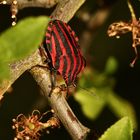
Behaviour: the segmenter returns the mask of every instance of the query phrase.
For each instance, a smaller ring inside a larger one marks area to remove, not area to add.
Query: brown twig
[[[52,16],[54,19],[58,19],[64,21],[64,22],[68,22],[74,15],[80,7],[86,0],[61,0],[60,3],[59,2],[56,8],[52,14]]]
[[[22,9],[26,7],[39,7],[50,8],[57,4],[59,0],[17,0],[19,10],[20,9]],[[7,4],[11,5],[11,4],[13,0],[5,0]],[[1,3],[3,0],[0,0]]]
[[[42,64],[41,63],[42,61],[38,50],[31,55],[24,59],[14,63],[10,65],[10,79],[3,81],[3,82],[0,86],[0,96],[2,97],[4,94],[15,81],[27,70],[36,65]]]
[[[70,134],[74,140],[84,140],[87,136],[88,132],[89,134],[89,129],[82,125],[76,117],[69,106],[64,97],[62,93],[61,95],[61,91],[59,87],[56,87],[52,92],[50,97],[49,94],[51,90],[51,81],[50,76],[51,78],[50,72],[40,67],[35,67],[30,70],[30,71],[36,81],[43,91],[44,95],[48,98],[49,101],[51,106],[56,114],[63,124]]]

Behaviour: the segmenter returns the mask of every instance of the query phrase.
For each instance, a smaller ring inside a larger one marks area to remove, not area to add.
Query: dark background
[[[123,35],[120,39],[110,38],[108,37],[106,32],[108,27],[112,22],[121,20],[128,21],[131,19],[130,13],[125,0],[117,0],[113,1],[105,0],[105,6],[112,6],[111,11],[109,16],[105,23],[98,29],[96,30],[90,46],[90,49],[92,61],[92,66],[99,71],[103,70],[107,60],[110,56],[114,56],[117,60],[119,64],[117,72],[113,75],[116,81],[116,85],[114,91],[122,97],[132,103],[135,109],[139,126],[140,120],[139,121],[140,114],[139,107],[140,89],[139,91],[140,83],[140,73],[139,75],[140,67],[140,57],[137,61],[134,68],[129,67],[129,64],[133,59],[135,55],[132,47],[132,39],[130,34]],[[12,140],[14,136],[14,132],[11,127],[12,125],[12,119],[16,117],[19,113],[29,114],[33,110],[37,108],[42,111],[42,112],[46,110],[47,102],[42,95],[40,95],[38,86],[30,74],[26,71],[13,85],[13,92],[5,95],[4,99],[0,105],[0,140]],[[115,116],[106,108],[102,113],[99,118],[95,121],[89,121],[81,112],[79,104],[70,96],[69,103],[70,105],[81,122],[88,127],[93,129],[94,137],[98,137],[111,125],[117,120]],[[19,20],[25,17],[35,15],[33,16],[42,15],[49,15],[53,10],[53,8],[49,10],[40,8],[26,8],[19,11],[17,18]],[[0,30],[1,32],[8,28],[11,24],[11,21],[9,7],[10,6],[0,5]],[[42,137],[41,139],[58,139],[56,138],[68,140],[72,139],[63,127],[55,130],[48,135],[43,134],[45,138]],[[83,30],[86,26],[84,22],[79,20],[76,16],[70,22],[70,24],[75,31],[79,37]],[[85,4],[81,7],[86,9],[90,13],[94,13],[100,8],[99,1],[94,2],[91,0],[87,0]],[[137,17],[138,19],[140,15],[139,11],[140,5],[140,1],[136,0],[132,3]],[[139,129],[134,134],[134,140],[140,139],[139,133],[140,133]]]

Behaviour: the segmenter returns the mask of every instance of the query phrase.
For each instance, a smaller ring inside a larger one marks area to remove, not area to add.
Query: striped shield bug
[[[78,41],[78,37],[76,36],[74,31],[73,31],[69,25],[62,21],[58,20],[51,20],[48,25],[44,40],[42,44],[45,49],[45,51],[49,60],[51,60],[47,63],[62,76],[67,86],[74,85],[75,85],[75,81],[78,74],[82,71],[85,66],[85,60],[83,56],[82,55]]]

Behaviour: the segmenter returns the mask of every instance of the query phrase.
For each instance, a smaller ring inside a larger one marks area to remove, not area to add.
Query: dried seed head
[[[42,114],[39,114],[41,113],[37,110],[34,110],[30,116],[29,117],[25,117],[23,114],[18,115],[16,119],[13,119],[14,125],[13,124],[12,128],[15,129],[16,133],[16,137],[15,140],[16,140],[16,138],[18,139],[31,140],[36,139],[34,140],[39,140],[40,135],[41,131],[41,130],[46,129],[48,129],[48,127],[53,128],[54,128],[54,124],[56,127],[56,121],[51,119],[50,119],[46,122],[45,123],[41,122],[41,118],[42,120],[44,117],[48,117],[47,114],[53,111],[48,111]],[[43,124],[48,124],[48,126],[47,127],[43,127],[46,126]],[[51,124],[50,121],[51,120]]]
[[[110,37],[115,36],[117,39],[120,38],[120,35],[126,33],[130,31],[132,32],[132,39],[133,41],[132,46],[134,49],[135,54],[135,58],[133,60],[130,64],[131,68],[132,66],[133,68],[136,61],[138,58],[138,54],[137,47],[140,46],[140,20],[135,20],[137,19],[133,20],[132,19],[131,23],[124,22],[120,21],[122,22],[116,22],[110,25],[107,32]]]
[[[110,37],[114,36],[118,36],[122,34],[126,33],[132,30],[132,27],[130,25],[132,24],[128,23],[125,22],[121,21],[119,21],[121,22],[116,22],[110,25],[107,32],[109,36]]]

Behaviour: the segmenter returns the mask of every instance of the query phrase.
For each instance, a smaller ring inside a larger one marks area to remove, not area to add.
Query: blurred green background
[[[111,125],[123,116],[128,115],[131,119],[134,127],[137,129],[134,133],[134,140],[140,139],[140,132],[138,128],[140,122],[139,101],[140,96],[139,93],[140,78],[139,74],[140,66],[140,57],[132,69],[129,65],[135,55],[132,46],[132,42],[131,33],[125,34],[120,37],[120,39],[112,38],[108,38],[107,31],[108,27],[111,23],[122,20],[127,21],[131,20],[130,12],[127,6],[126,0],[97,0],[93,2],[92,0],[87,0],[74,17],[69,23],[79,37],[82,49],[87,62],[87,67],[79,78],[79,84],[77,92],[70,97],[68,101],[74,112],[80,121],[85,125],[93,130],[93,137],[96,139]],[[34,109],[38,109],[43,112],[49,108],[46,100],[39,92],[39,88],[30,74],[26,71],[13,85],[13,92],[5,94],[4,100],[0,103],[0,140],[12,140],[15,134],[11,127],[12,127],[12,119],[16,117],[18,114],[23,113],[26,115],[30,114]],[[19,11],[17,16],[18,20],[29,16],[50,15],[54,8],[49,9],[37,8],[26,8]],[[6,29],[11,26],[11,22],[9,6],[4,5],[0,5],[0,32],[2,32]],[[67,140],[72,139],[62,125],[61,128],[53,130],[49,135],[45,134],[40,139],[58,139],[56,138]],[[108,11],[106,18],[101,25],[95,25],[91,21],[98,11]],[[140,1],[134,0],[132,4],[138,19],[140,15],[139,10],[140,5]]]

